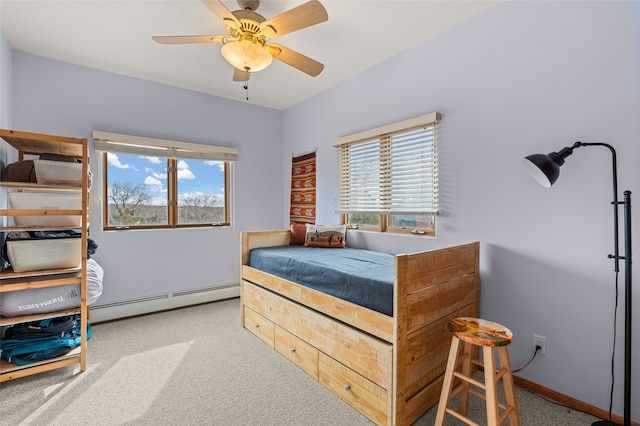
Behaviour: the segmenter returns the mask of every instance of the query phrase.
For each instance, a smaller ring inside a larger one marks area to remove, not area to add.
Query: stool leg
[[[503,382],[507,406],[514,407],[508,417],[510,422],[510,426],[520,426],[519,416],[515,394],[513,378],[511,371],[507,345],[498,348],[499,355],[502,368],[506,368],[507,371],[503,377]]]
[[[449,397],[453,384],[453,374],[456,366],[458,355],[460,341],[455,335],[452,339],[449,355],[447,363],[439,402],[434,426],[443,426],[445,417],[446,409],[449,401]]]
[[[461,372],[464,376],[471,377],[472,363],[472,353],[474,346],[467,342],[463,342],[463,362],[461,368]],[[461,381],[459,386],[463,386],[459,397],[459,403],[458,412],[467,418],[468,414],[469,394],[469,383],[465,381]]]
[[[485,346],[483,349],[484,375],[486,398],[487,424],[489,426],[498,426],[499,411],[497,390],[496,367],[493,347]]]

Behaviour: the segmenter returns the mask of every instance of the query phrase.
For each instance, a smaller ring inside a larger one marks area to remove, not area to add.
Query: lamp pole
[[[630,410],[631,402],[631,343],[632,335],[631,331],[632,317],[632,278],[631,243],[631,191],[624,191],[624,212],[625,234],[625,329],[625,376],[624,409],[624,418],[625,426],[630,426],[631,422],[631,414]]]
[[[618,201],[617,176],[617,164],[616,151],[611,145],[604,143],[590,143],[576,142],[573,146],[564,148],[558,152],[553,152],[547,155],[536,154],[525,157],[523,162],[532,176],[545,187],[551,187],[559,176],[559,167],[563,165],[566,158],[572,154],[574,149],[586,146],[602,146],[608,148],[612,155],[613,199],[612,203],[614,211],[614,254],[609,254],[608,257],[614,259],[614,272],[619,273],[619,260],[625,260],[625,311],[624,354],[624,426],[631,426],[631,382],[632,298],[631,211],[631,191],[625,191],[623,201]],[[620,204],[624,209],[624,243],[625,247],[624,256],[619,255],[619,238],[618,213]],[[594,422],[591,426],[598,426],[615,425],[610,421],[602,420]]]

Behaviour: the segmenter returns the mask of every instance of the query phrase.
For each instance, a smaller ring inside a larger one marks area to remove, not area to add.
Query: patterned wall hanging
[[[316,210],[316,153],[314,152],[298,156],[292,158],[291,180],[290,221],[293,222],[315,224]]]

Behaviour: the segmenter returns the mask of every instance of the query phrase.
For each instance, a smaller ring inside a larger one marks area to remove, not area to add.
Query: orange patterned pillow
[[[304,244],[305,247],[343,248],[346,246],[346,225],[312,225],[306,224],[306,234]]]
[[[303,245],[305,241],[306,229],[306,225],[303,223],[296,223],[294,222],[290,224],[291,237],[290,240],[290,245]]]

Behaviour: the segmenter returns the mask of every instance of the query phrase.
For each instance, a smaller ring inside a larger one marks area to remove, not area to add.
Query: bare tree
[[[191,194],[180,197],[179,208],[179,223],[215,223],[224,221],[224,197],[212,194]]]
[[[142,207],[151,203],[151,198],[148,187],[143,184],[135,184],[131,182],[113,182],[112,186],[109,188],[108,195],[116,209],[115,213],[111,215],[111,222],[126,225],[150,223],[155,222],[158,218],[142,216],[138,210]]]

